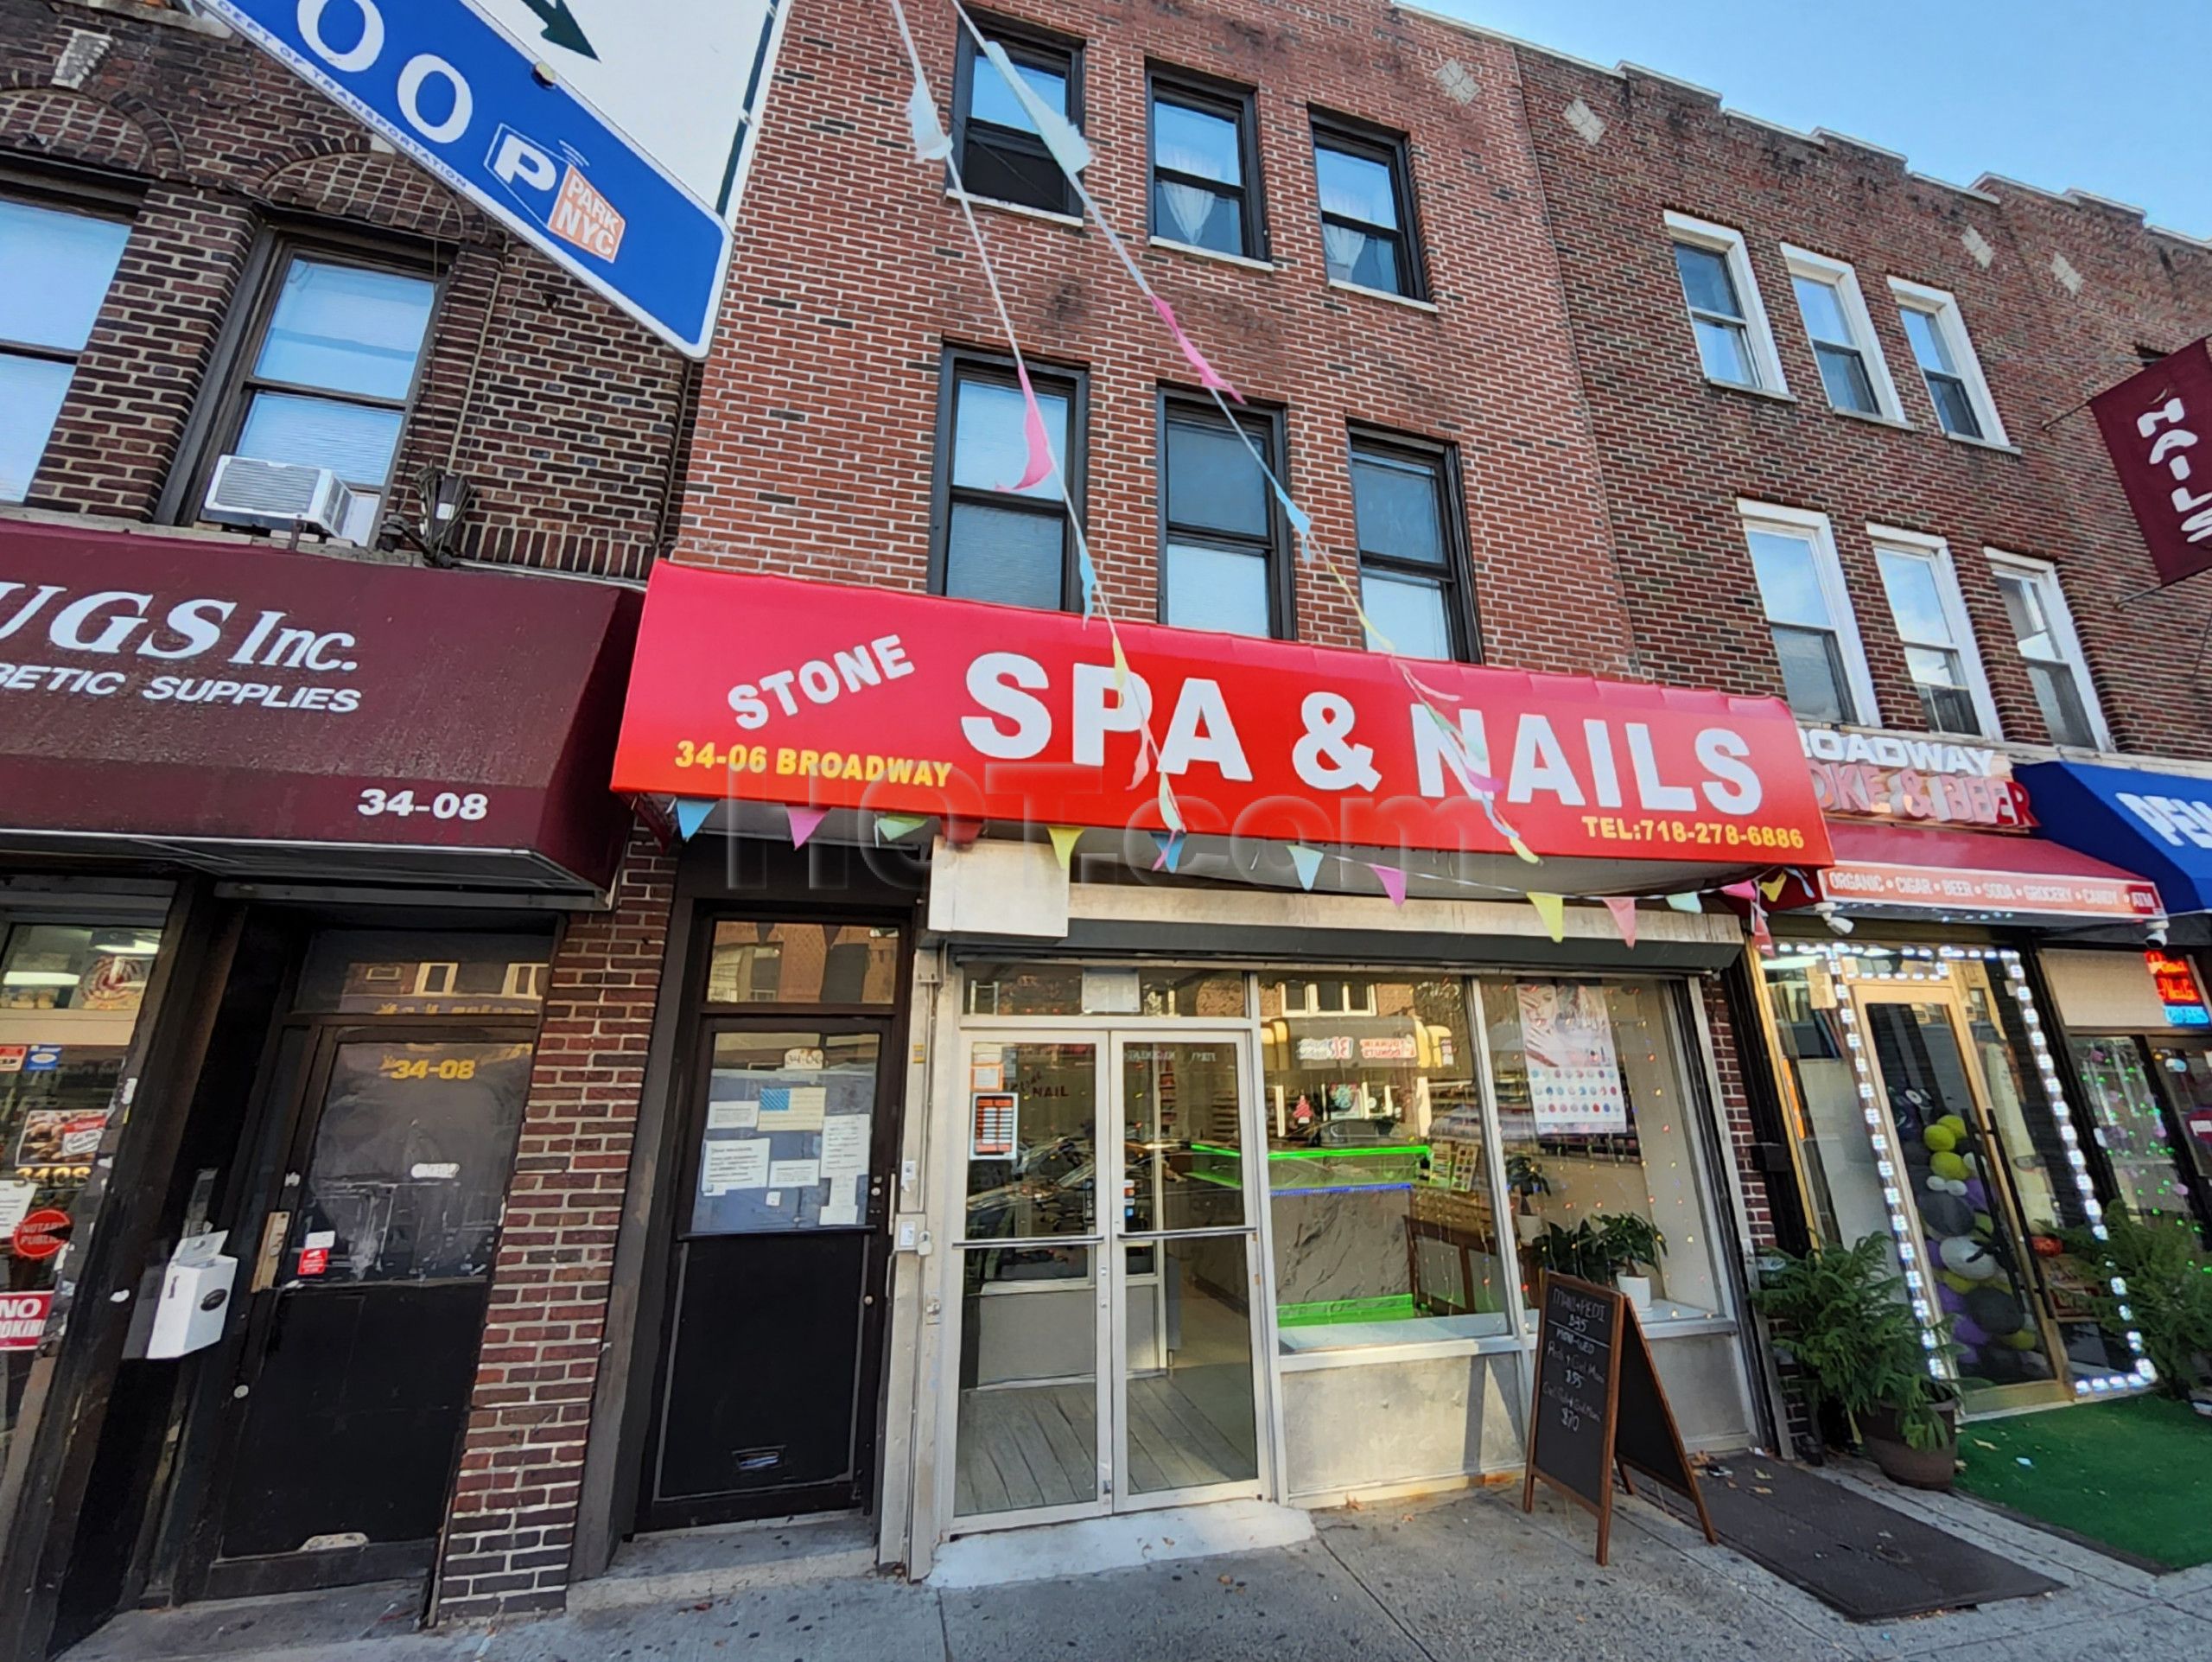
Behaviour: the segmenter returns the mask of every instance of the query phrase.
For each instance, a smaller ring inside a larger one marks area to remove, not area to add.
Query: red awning
[[[1108,627],[1084,615],[664,564],[652,576],[615,770],[616,788],[644,796],[845,809],[964,821],[1156,831],[1503,858],[1503,882],[1675,887],[1770,865],[1824,865],[1828,852],[1796,724],[1780,700],[1429,661],[1408,670],[1380,653],[1135,623]],[[1547,865],[1525,866],[1457,774],[1470,763],[1497,795],[1499,816]]]
[[[422,882],[573,891],[604,888],[611,881],[629,818],[606,785],[635,634],[637,595],[613,586],[476,570],[445,571],[230,543],[0,521],[0,847],[149,857],[239,875]]]
[[[1841,904],[1954,914],[2022,914],[2097,918],[2144,919],[2163,914],[2156,885],[2134,874],[2040,837],[1832,820],[1828,830],[1835,863],[1819,877],[1825,897]]]

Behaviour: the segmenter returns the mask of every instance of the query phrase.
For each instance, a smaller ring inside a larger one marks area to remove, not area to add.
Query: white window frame
[[[1843,570],[1831,522],[1824,513],[1739,498],[1737,506],[1743,531],[1764,530],[1801,538],[1810,536],[1819,583],[1834,624],[1845,668],[1847,690],[1853,705],[1852,718],[1844,726],[1881,727],[1881,710]],[[1759,590],[1753,570],[1754,593],[1759,593],[1762,627],[1770,625],[1764,595]],[[1745,557],[1748,564],[1751,557],[1747,540]]]
[[[1871,523],[1866,529],[1878,555],[1885,553],[1924,561],[1932,570],[1939,598],[1953,636],[1951,649],[1958,653],[1984,743],[2001,742],[2005,735],[1987,678],[1971,618],[1965,606],[1955,561],[1946,538]],[[1884,584],[1884,603],[1894,629],[1895,620]]]
[[[2075,676],[2076,686],[2099,752],[2113,751],[2111,731],[2071,614],[2058,568],[2050,561],[1987,546],[1982,551],[1993,570],[2027,578],[2037,586],[2050,626]],[[2027,661],[2013,642],[2014,653]]]
[[[1966,325],[1958,301],[1950,292],[1893,276],[1886,279],[1893,297],[1900,307],[1928,315],[1948,346],[1984,431],[1980,439],[1949,432],[1924,385],[1923,388],[1938,430],[1959,443],[2012,449]]]
[[[1702,379],[1713,385],[1784,398],[1791,397],[1744,234],[1729,227],[1668,210],[1662,217],[1669,233],[1670,268],[1672,263],[1671,245],[1681,243],[1723,255],[1739,302],[1744,306],[1749,349],[1758,385],[1750,387],[1705,375],[1693,328],[1691,341],[1693,356]],[[1689,315],[1686,296],[1681,296],[1680,276],[1670,270],[1678,296],[1684,299],[1686,322]]]
[[[1829,402],[1831,410],[1863,419],[1878,417],[1901,426],[1909,425],[1853,265],[1785,243],[1780,246],[1789,275],[1829,286],[1836,290],[1844,317],[1868,374],[1877,408],[1874,413],[1847,410]],[[1810,336],[1809,326],[1805,326],[1808,348],[1815,351],[1816,372],[1819,355]],[[1799,308],[1801,327],[1805,324]]]

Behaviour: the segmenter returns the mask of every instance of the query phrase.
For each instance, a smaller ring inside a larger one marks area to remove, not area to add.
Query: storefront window
[[[1535,1274],[1544,1269],[1616,1281],[1643,1309],[1646,1321],[1710,1317],[1721,1312],[1719,1277],[1700,1172],[1702,1159],[1663,990],[1644,982],[1541,980],[1483,984],[1483,1005],[1520,1266],[1533,1326]]]
[[[1507,1333],[1510,1326],[1507,1270],[1502,1266],[1475,1052],[1468,1028],[1466,983],[1455,977],[1332,977],[1321,980],[1262,976],[1261,995],[1268,1183],[1272,1196],[1278,1329],[1286,1353]]]
[[[2070,1048],[2116,1181],[2119,1200],[2137,1217],[2153,1221],[2176,1221],[2196,1226],[2190,1194],[2181,1177],[2189,1155],[2172,1140],[2143,1049],[2131,1035],[2073,1038]]]
[[[965,976],[965,1013],[970,1016],[1118,1016],[1243,1021],[1247,1016],[1245,978],[1241,972],[1206,969],[1153,966],[1127,968],[1041,962],[1034,963],[981,963],[969,965]]]
[[[70,1243],[79,1193],[90,1177],[117,1105],[128,1049],[162,939],[158,928],[0,922],[0,1461],[4,1461],[16,1425],[35,1347],[48,1322],[64,1248]]]
[[[707,999],[711,1004],[889,1005],[896,1001],[900,933],[897,928],[727,920],[715,924],[709,960]]]

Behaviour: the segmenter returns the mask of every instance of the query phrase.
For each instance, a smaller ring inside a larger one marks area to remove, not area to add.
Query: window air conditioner
[[[351,519],[359,519],[355,496],[332,470],[232,455],[218,461],[203,508],[203,517],[220,523],[288,531],[303,524],[333,538],[345,536]]]

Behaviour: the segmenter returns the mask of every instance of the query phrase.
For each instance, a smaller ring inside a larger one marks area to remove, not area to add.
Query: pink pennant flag
[[[1395,907],[1403,907],[1407,896],[1407,876],[1402,869],[1385,864],[1369,863],[1370,869],[1378,880]]]
[[[1748,880],[1722,886],[1720,892],[1731,897],[1756,904],[1758,892],[1757,883]]]
[[[1222,392],[1239,404],[1245,402],[1241,393],[1215,370],[1184,331],[1169,303],[1158,295],[1153,295],[1152,304],[1188,362],[1198,376],[1202,385],[1210,390]]]
[[[1605,904],[1611,914],[1625,945],[1633,949],[1637,940],[1637,906],[1634,897],[1602,897]]]
[[[793,849],[802,848],[819,827],[830,811],[827,807],[786,805]]]
[[[1002,492],[1014,493],[1027,491],[1052,476],[1054,466],[1047,430],[1024,362],[1016,361],[1017,379],[1026,404],[1025,435],[1027,454],[1025,472],[1015,483],[997,487]]]
[[[1751,936],[1754,943],[1761,946],[1771,946],[1772,937],[1768,926],[1766,909],[1755,901],[1751,907]]]

